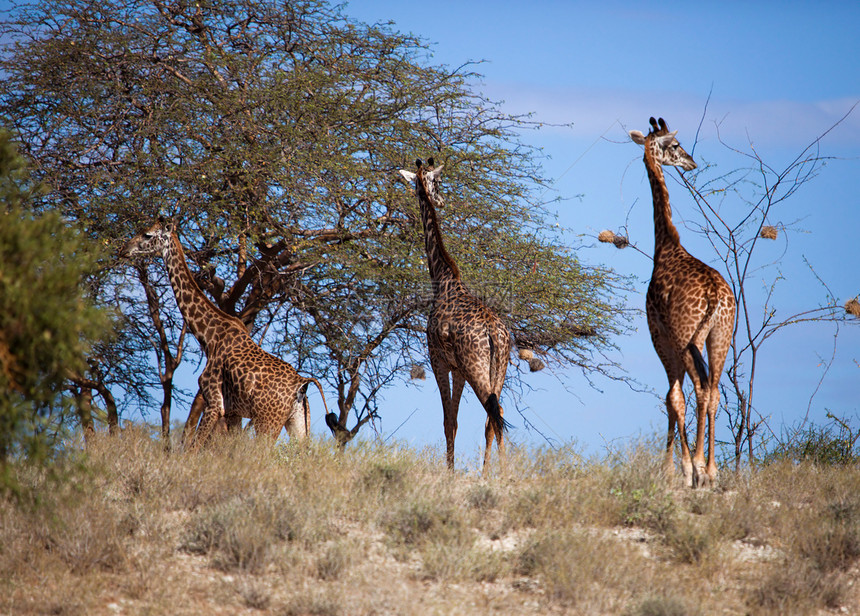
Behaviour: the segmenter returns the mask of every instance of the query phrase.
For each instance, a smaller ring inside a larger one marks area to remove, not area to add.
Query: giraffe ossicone
[[[206,363],[198,381],[202,412],[199,428],[190,447],[195,449],[205,442],[221,419],[233,426],[243,418],[250,418],[257,433],[276,439],[282,428],[286,428],[291,439],[303,439],[309,435],[310,417],[307,389],[311,382],[318,386],[326,412],[327,407],[321,385],[316,378],[300,376],[290,364],[264,351],[250,336],[244,323],[239,319],[220,310],[202,291],[192,276],[173,222],[161,218],[130,240],[120,252],[123,258],[159,257],[163,259],[179,310],[206,355]]]
[[[718,471],[715,460],[715,416],[720,401],[719,382],[733,335],[736,302],[731,288],[717,271],[689,254],[681,245],[679,234],[672,221],[672,212],[662,166],[675,166],[687,171],[695,169],[697,164],[681,146],[662,118],[658,121],[651,117],[649,122],[652,128],[647,135],[635,130],[628,132],[632,140],[644,146],[644,161],[652,192],[655,238],[653,272],[646,296],[646,314],[652,342],[667,374],[669,389],[666,398],[668,425],[664,469],[668,476],[674,473],[673,451],[676,425],[680,441],[682,468],[687,486],[708,487],[715,483]],[[682,385],[688,373],[695,389],[697,426],[695,452],[691,457],[686,435],[685,402]],[[706,422],[708,431],[708,447],[707,464],[704,456]],[[706,346],[708,359],[707,365],[701,352]]]

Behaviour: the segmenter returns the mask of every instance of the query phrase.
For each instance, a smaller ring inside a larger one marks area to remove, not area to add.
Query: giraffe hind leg
[[[686,431],[685,414],[685,406],[686,402],[683,393],[683,372],[677,377],[670,380],[670,388],[666,398],[667,410],[669,417],[669,428],[672,432],[667,438],[667,448],[666,455],[667,463],[674,468],[672,460],[673,453],[674,425],[678,426],[677,431],[681,446],[681,464],[685,483],[688,488],[693,486],[693,464],[690,453]]]
[[[706,470],[706,475],[711,486],[716,484],[718,469],[716,464],[714,448],[715,444],[715,416],[720,404],[719,382],[722,374],[729,348],[731,344],[731,328],[727,327],[722,328],[716,327],[709,333],[707,341],[707,348],[710,367],[711,384],[709,394],[707,410],[708,422],[708,458]],[[734,315],[733,314],[726,320],[730,324],[734,322]]]
[[[706,470],[705,453],[705,432],[708,421],[708,410],[711,392],[711,384],[706,372],[704,379],[702,375],[704,361],[697,345],[692,342],[686,348],[690,351],[682,356],[685,370],[690,376],[694,387],[696,402],[696,437],[695,448],[692,460],[693,470],[693,487],[706,487],[709,483],[709,477]]]
[[[706,387],[710,381],[706,364],[701,352],[693,342],[690,342],[687,347],[687,350],[691,356],[695,372],[695,376],[697,376],[702,387]],[[691,373],[691,378],[693,378],[694,374]]]

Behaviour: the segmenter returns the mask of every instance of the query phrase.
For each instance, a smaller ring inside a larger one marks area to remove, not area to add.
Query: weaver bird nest
[[[420,365],[415,364],[411,366],[410,373],[410,378],[413,380],[425,380],[426,376],[425,369]]]
[[[622,249],[630,245],[627,237],[616,233],[610,230],[602,230],[598,236],[598,241],[606,243],[612,243],[617,249]]]
[[[545,364],[538,358],[534,357],[528,361],[530,372],[535,372],[545,369]]]
[[[520,348],[518,351],[518,355],[519,359],[527,361],[531,372],[536,372],[545,368],[545,365],[543,361],[536,357],[533,350],[529,348]]]
[[[860,318],[860,301],[858,301],[858,296],[846,302],[844,308],[847,313]]]
[[[763,226],[760,231],[760,237],[765,239],[776,240],[778,235],[778,231],[777,227],[773,226]]]

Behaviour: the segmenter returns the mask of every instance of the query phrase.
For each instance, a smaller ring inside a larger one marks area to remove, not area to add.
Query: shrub
[[[771,566],[761,583],[754,585],[748,596],[748,603],[757,613],[780,614],[792,614],[815,613],[822,607],[833,608],[839,607],[847,591],[847,584],[845,579],[837,573],[826,573],[803,561],[789,559]]]
[[[192,553],[212,555],[213,565],[224,570],[261,571],[270,561],[270,548],[278,542],[294,540],[300,532],[297,517],[285,502],[273,495],[264,496],[241,497],[200,510],[193,518],[182,544],[183,549]]]
[[[585,612],[612,613],[624,602],[625,596],[638,584],[634,569],[643,565],[637,553],[624,544],[588,531],[544,531],[531,538],[521,550],[516,560],[515,573],[526,576],[538,576],[550,597],[565,604],[576,606]],[[608,587],[613,588],[613,593],[606,593],[602,590]]]
[[[351,542],[338,541],[328,545],[325,550],[316,560],[316,569],[317,577],[322,580],[331,581],[341,578],[343,575],[356,560],[356,553],[358,550],[358,546]]]
[[[813,424],[806,428],[800,428],[789,432],[764,458],[765,463],[787,460],[793,462],[809,462],[820,465],[845,465],[855,463],[860,459],[857,443],[860,438],[860,429],[855,430],[849,420],[838,417],[831,413],[827,413],[830,423],[823,425]]]
[[[684,516],[679,516],[665,529],[664,540],[671,551],[674,558],[680,562],[690,564],[699,564],[715,551],[716,538],[707,521],[696,518],[692,518]]]
[[[688,601],[672,596],[650,596],[639,603],[632,609],[625,612],[625,616],[696,616],[701,613],[700,609]]]

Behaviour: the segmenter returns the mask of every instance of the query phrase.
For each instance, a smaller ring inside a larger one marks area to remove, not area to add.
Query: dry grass
[[[40,474],[22,472],[22,479],[43,497],[38,509],[0,500],[0,614],[248,614],[341,616],[369,614],[622,614],[630,616],[857,613],[860,552],[860,471],[855,465],[771,464],[749,474],[724,473],[718,490],[693,492],[665,480],[659,472],[658,446],[644,443],[598,460],[585,460],[573,449],[509,449],[508,473],[483,479],[471,473],[448,473],[439,452],[353,444],[340,456],[329,442],[312,442],[309,447],[263,447],[242,437],[229,439],[197,455],[169,453],[143,431],[126,431],[120,438],[99,440],[89,453],[88,472],[59,487],[46,484]]]

